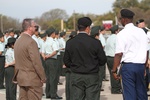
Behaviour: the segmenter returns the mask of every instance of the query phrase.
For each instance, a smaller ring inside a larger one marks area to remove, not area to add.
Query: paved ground
[[[122,94],[111,94],[110,91],[110,81],[103,81],[103,83],[104,91],[102,91],[100,96],[100,100],[124,100],[122,98]],[[58,95],[63,97],[63,99],[61,100],[66,100],[65,97],[65,77],[61,77],[60,80],[61,83],[62,81],[63,85],[58,85]],[[0,91],[0,100],[6,100],[5,97],[5,89],[1,90]],[[45,98],[47,97],[43,96],[42,100],[47,100],[49,100]],[[106,73],[108,78],[109,78],[108,70]],[[44,88],[45,90],[45,86],[44,84]],[[149,99],[147,100],[150,100],[150,96]],[[150,92],[147,93],[150,94]],[[18,96],[18,91],[17,94]]]

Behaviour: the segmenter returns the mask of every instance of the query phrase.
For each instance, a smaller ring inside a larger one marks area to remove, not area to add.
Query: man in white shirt
[[[110,72],[112,72],[115,79],[119,79],[119,78],[116,73],[118,65],[119,67],[120,63],[122,63],[121,72],[122,81],[123,89],[123,96],[124,100],[148,100],[146,88],[144,80],[145,64],[147,64],[148,54],[148,44],[147,42],[148,40],[146,35],[142,29],[135,26],[134,25],[132,21],[133,21],[133,16],[136,14],[130,10],[126,9],[122,9],[120,12],[121,16],[120,18],[121,24],[125,27],[117,34],[116,43],[116,49],[115,53],[113,70]]]

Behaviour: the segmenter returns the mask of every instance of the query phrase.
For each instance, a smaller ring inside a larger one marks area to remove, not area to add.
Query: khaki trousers
[[[42,97],[43,91],[42,87],[39,87],[35,86],[37,87],[25,86],[20,86],[20,90],[19,93],[20,91],[19,96],[19,100],[42,100]]]

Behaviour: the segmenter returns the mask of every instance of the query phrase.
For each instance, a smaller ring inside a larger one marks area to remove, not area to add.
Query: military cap
[[[118,25],[116,25],[110,28],[111,33],[115,33],[119,28]]]
[[[91,28],[91,32],[90,35],[94,35],[99,33],[101,27],[99,26],[95,26]]]
[[[22,32],[19,30],[15,30],[14,33],[16,34],[20,34]]]
[[[138,24],[142,22],[144,22],[144,19],[140,19],[135,23]]]
[[[47,34],[45,33],[41,34],[38,35],[42,38],[45,37],[46,37]]]
[[[2,32],[0,32],[0,38],[4,37],[4,36]]]
[[[62,36],[66,35],[66,32],[61,32],[60,35],[60,37],[64,37]]]
[[[106,27],[102,26],[100,28],[101,31],[105,30],[105,28]]]
[[[123,9],[120,11],[121,17],[126,18],[133,18],[134,14],[135,16],[134,12],[130,11],[132,10],[125,9]]]
[[[81,17],[83,18],[79,18],[78,21],[78,27],[86,27],[91,25],[92,24],[92,20],[88,17]]]
[[[37,24],[35,27],[35,31],[39,31],[39,26]]]
[[[72,31],[69,36],[70,38],[78,34],[77,33],[76,31]]]
[[[50,36],[51,34],[55,32],[55,29],[52,27],[46,30],[46,34]]]
[[[57,30],[55,30],[55,34],[58,35],[59,33],[59,31]]]
[[[16,39],[17,38],[9,38],[8,41],[8,43],[15,43]]]

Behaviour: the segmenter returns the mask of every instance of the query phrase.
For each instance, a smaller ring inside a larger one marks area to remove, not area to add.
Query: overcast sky
[[[100,14],[107,13],[108,11],[112,11],[112,5],[115,0],[0,0],[0,14],[6,15],[21,20],[28,17],[32,18],[36,17],[40,17],[43,13],[53,9],[59,8],[65,10],[70,17],[74,11],[78,13],[82,13],[87,14],[87,13]]]

